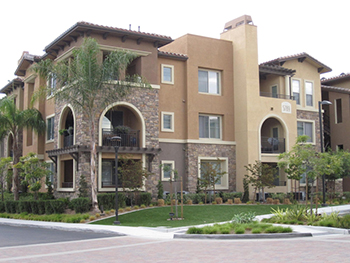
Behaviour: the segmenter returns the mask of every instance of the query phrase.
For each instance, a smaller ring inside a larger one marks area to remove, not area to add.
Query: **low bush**
[[[0,213],[4,213],[5,211],[5,203],[1,201],[0,202]]]
[[[152,198],[151,193],[146,192],[142,192],[141,194],[140,192],[140,204],[145,204],[143,205],[149,206],[151,204]]]
[[[190,227],[187,231],[186,233],[189,234],[203,234],[203,228],[194,227]]]
[[[240,224],[244,224],[249,223],[253,221],[255,217],[255,213],[253,212],[249,212],[247,213],[243,213],[235,214],[232,219],[231,222],[233,223]]]
[[[90,199],[88,198],[82,197],[78,197],[80,198],[73,199],[70,201],[71,205],[76,213],[84,213],[89,211],[90,209],[91,204],[90,203]]]
[[[115,193],[102,193],[104,194],[99,194],[97,195],[98,201],[100,207],[103,206],[103,210],[109,210],[115,208]],[[118,206],[121,207],[126,207],[126,197],[124,193],[122,193],[118,192]]]
[[[245,228],[242,226],[238,226],[240,227],[235,228],[235,234],[244,234],[245,232]]]

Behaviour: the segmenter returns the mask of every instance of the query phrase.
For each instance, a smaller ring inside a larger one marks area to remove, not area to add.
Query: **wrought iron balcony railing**
[[[276,154],[285,152],[285,138],[281,138],[265,137],[261,137],[261,153],[267,153]]]

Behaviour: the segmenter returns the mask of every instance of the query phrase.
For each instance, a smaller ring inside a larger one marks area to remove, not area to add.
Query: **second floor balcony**
[[[289,95],[282,94],[270,92],[260,92],[260,96],[264,97],[275,98],[289,100],[293,100],[294,98],[293,96]]]
[[[275,154],[279,154],[285,152],[285,138],[264,137],[263,137],[261,137],[261,153]]]
[[[140,131],[138,130],[133,130],[131,129],[127,132],[121,133],[116,131],[112,129],[103,128],[102,131],[102,146],[113,146],[113,142],[111,140],[112,137],[117,136],[121,137],[121,139],[120,146],[129,147],[140,147]]]

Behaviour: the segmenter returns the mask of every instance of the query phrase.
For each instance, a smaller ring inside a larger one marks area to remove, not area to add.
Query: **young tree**
[[[41,114],[38,110],[34,108],[30,108],[25,110],[21,110],[17,109],[15,104],[13,98],[9,97],[5,97],[0,100],[0,135],[4,136],[7,135],[12,136],[13,140],[12,150],[13,152],[13,179],[14,183],[13,187],[14,197],[15,200],[19,200],[19,179],[18,170],[15,166],[20,160],[21,153],[21,149],[19,146],[19,142],[22,132],[24,128],[32,129],[39,134],[44,133],[46,126],[45,122],[43,119]]]
[[[265,201],[265,196],[264,189],[266,188],[271,188],[276,186],[273,183],[277,170],[273,167],[267,164],[260,161],[256,161],[255,164],[247,164],[249,165],[245,167],[247,171],[249,173],[245,175],[246,182],[250,184],[254,187],[254,197],[256,196],[256,192],[261,189],[262,191],[263,201]]]
[[[11,166],[12,158],[12,157],[4,157],[0,159],[0,186],[1,196],[1,200],[4,201],[4,197],[5,185],[8,180],[9,174],[9,170]]]
[[[21,170],[21,174],[24,178],[24,182],[27,184],[30,191],[34,192],[34,198],[36,201],[38,197],[38,193],[42,186],[43,180],[47,178],[46,177],[50,175],[51,171],[48,169],[49,165],[49,164],[41,160],[33,153],[28,153],[27,155],[20,158],[20,162],[13,166]]]
[[[150,173],[142,166],[142,162],[140,161],[134,160],[130,158],[120,158],[120,165],[118,165],[118,177],[119,177],[122,184],[123,191],[127,193],[127,191],[131,193],[130,196],[131,204],[132,206],[132,200],[135,199],[135,203],[138,196],[138,194],[140,190],[143,186],[145,180],[149,175]],[[133,195],[132,193],[134,193],[134,197]]]
[[[106,107],[112,103],[119,101],[129,93],[132,87],[149,87],[139,76],[127,76],[122,80],[127,67],[138,55],[121,50],[111,52],[103,59],[99,46],[96,40],[91,38],[85,38],[83,44],[72,52],[72,58],[69,62],[65,61],[55,63],[48,59],[33,65],[33,70],[48,81],[51,77],[55,78],[59,88],[53,91],[56,100],[71,104],[77,112],[86,116],[91,155],[90,164],[91,190],[92,208],[98,211],[96,166],[97,152],[96,147],[97,129],[96,116],[99,116],[102,107]],[[48,93],[48,87],[41,92],[38,96]]]
[[[226,173],[225,171],[222,171],[221,166],[221,162],[219,159],[215,161],[206,162],[202,162],[200,165],[201,176],[200,176],[199,180],[201,188],[204,189],[205,193],[205,202],[206,204],[207,195],[207,191],[208,189],[212,189],[214,193],[214,201],[216,196],[215,193],[215,188],[216,184],[220,182],[222,178]]]

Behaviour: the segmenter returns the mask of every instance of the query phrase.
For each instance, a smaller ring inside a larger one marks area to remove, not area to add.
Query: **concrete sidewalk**
[[[161,227],[155,228],[142,227],[112,226],[85,224],[60,223],[52,222],[32,221],[0,218],[0,224],[5,225],[34,227],[63,230],[68,231],[87,231],[91,232],[114,233],[121,235],[125,235],[144,238],[165,239],[173,239],[175,233],[183,233],[190,227],[172,228]],[[311,233],[314,237],[315,235],[338,234],[349,234],[349,231],[344,229],[320,227],[301,226],[297,225],[290,225],[295,233]],[[350,213],[350,205],[340,205],[342,206],[330,207],[323,207],[318,209],[318,213],[327,213],[338,212],[341,214]],[[255,217],[259,220],[273,216],[271,215],[263,215]]]

